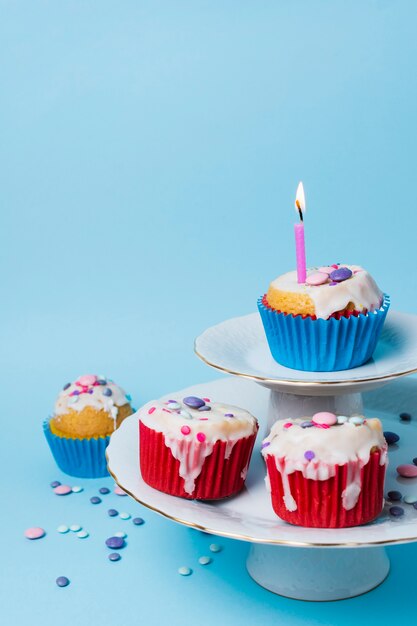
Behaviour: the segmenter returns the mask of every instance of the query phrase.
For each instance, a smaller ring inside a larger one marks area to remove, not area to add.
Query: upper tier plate
[[[269,395],[267,390],[246,380],[229,378],[200,385],[172,394],[166,397],[195,395],[242,406],[247,409],[259,419],[260,427],[247,477],[245,488],[237,496],[214,502],[199,502],[167,495],[148,486],[142,479],[139,468],[138,435],[138,414],[128,417],[112,436],[107,452],[109,470],[118,484],[140,503],[173,520],[215,534],[249,541],[282,545],[317,547],[349,547],[417,541],[417,512],[411,504],[393,503],[402,505],[406,513],[400,518],[391,518],[388,512],[389,504],[375,522],[363,526],[341,529],[318,529],[295,526],[283,522],[274,514],[264,480],[266,472],[260,449],[262,439],[265,435]],[[393,430],[400,435],[400,444],[390,446],[386,485],[386,491],[399,490],[405,495],[417,495],[417,478],[400,478],[395,469],[400,463],[410,463],[417,453],[417,416],[409,422],[400,422],[398,413],[402,411],[412,411],[417,404],[417,381],[411,379],[399,381],[365,396],[366,415],[381,417],[385,430]]]
[[[227,373],[249,378],[275,390],[290,393],[313,395],[330,395],[367,390],[378,387],[395,378],[417,372],[417,316],[413,315],[390,311],[373,358],[364,365],[353,369],[334,372],[306,372],[287,368],[277,363],[271,356],[260,317],[258,313],[231,319],[209,328],[195,340],[195,353],[207,364]]]

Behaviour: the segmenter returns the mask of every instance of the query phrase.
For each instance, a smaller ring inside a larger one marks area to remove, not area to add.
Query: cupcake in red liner
[[[385,472],[387,463],[387,445],[384,438],[380,421],[375,418],[337,416],[332,413],[324,412],[315,414],[312,418],[301,418],[277,421],[261,446],[267,469],[266,483],[271,494],[272,506],[276,514],[285,521],[295,525],[322,528],[340,528],[364,524],[373,520],[381,513],[384,502],[383,496]]]
[[[390,303],[389,297],[383,294],[369,273],[359,266],[336,264],[308,270],[305,283],[298,283],[296,271],[289,272],[272,281],[267,292],[258,302],[258,307],[271,353],[275,360],[286,367],[306,371],[336,371],[358,367],[371,358],[382,330]]]
[[[228,497],[240,491],[244,484],[258,428],[257,420],[249,412],[234,406],[211,402],[208,398],[190,396],[183,399],[158,400],[150,402],[138,411],[140,438],[140,468],[143,479],[150,486],[168,494],[189,499],[212,500]]]

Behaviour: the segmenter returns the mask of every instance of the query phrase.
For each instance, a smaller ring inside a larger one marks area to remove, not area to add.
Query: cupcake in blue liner
[[[258,307],[272,356],[280,364],[290,368],[306,371],[336,371],[355,368],[365,363],[372,357],[386,317],[390,303],[389,297],[380,290],[371,275],[359,266],[335,264],[335,265],[309,269],[307,273],[306,282],[301,284],[297,282],[297,272],[293,271],[279,277],[271,283],[267,294],[258,300]]]
[[[57,399],[53,416],[43,424],[44,432],[52,453],[57,464],[62,471],[73,476],[85,478],[98,478],[108,475],[105,453],[106,448],[110,440],[110,436],[126,417],[133,412],[130,402],[131,398],[117,385],[107,378],[94,375],[83,375],[74,382],[66,384],[60,393]]]

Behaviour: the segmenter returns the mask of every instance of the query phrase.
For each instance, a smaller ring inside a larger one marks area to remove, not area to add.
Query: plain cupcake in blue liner
[[[125,418],[133,412],[130,402],[130,397],[118,386],[111,380],[103,376],[89,375],[83,375],[73,383],[66,384],[58,396],[53,417],[43,422],[43,430],[55,460],[61,470],[73,476],[85,478],[98,478],[108,475],[105,454],[105,450],[110,440],[110,436]]]
[[[307,371],[336,371],[355,368],[367,362],[372,356],[381,333],[390,303],[389,297],[381,292],[370,274],[358,266],[337,265],[309,269],[305,283],[299,285],[296,272],[290,272],[279,277],[271,283],[267,294],[258,300],[258,307],[272,356],[279,363],[289,368]]]

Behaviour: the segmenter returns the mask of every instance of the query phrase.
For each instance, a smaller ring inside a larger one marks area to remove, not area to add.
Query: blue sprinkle
[[[140,525],[144,524],[144,520],[142,518],[138,517],[137,517],[132,520],[134,525]]]
[[[263,444],[262,442],[261,449],[263,449],[269,446],[270,444],[270,442],[264,442]]]
[[[132,397],[130,394],[126,394],[125,396],[129,403],[130,401],[131,403]]]
[[[107,396],[111,396],[112,394],[112,390],[108,387],[103,390],[103,395]]]
[[[71,385],[71,383],[67,383],[63,386],[63,390],[64,390],[68,389]]]
[[[300,425],[302,428],[306,428],[313,427],[315,425],[313,421],[305,421],[300,424]]]
[[[97,504],[101,503],[101,499],[97,496],[94,496],[90,498],[90,502],[93,504]]]
[[[389,431],[386,431],[383,433],[387,443],[389,445],[393,444],[398,442],[400,438],[399,435],[393,432]]]
[[[107,487],[103,487],[99,489],[99,493],[105,495],[111,492],[110,491]]]
[[[109,509],[107,512],[110,517],[114,517],[118,515],[118,511],[114,509]]]
[[[404,514],[404,510],[402,507],[398,506],[392,506],[391,508],[390,506],[389,512],[392,516],[396,517],[400,517]]]

